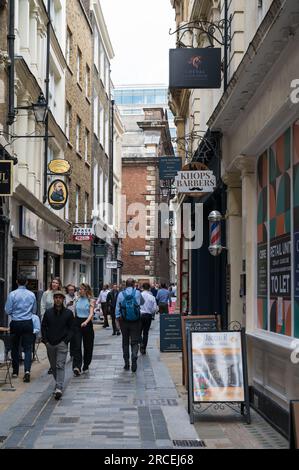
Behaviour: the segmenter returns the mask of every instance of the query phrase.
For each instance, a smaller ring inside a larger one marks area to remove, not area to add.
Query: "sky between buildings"
[[[171,6],[170,0],[101,0],[101,5],[114,51],[115,57],[111,64],[113,85],[138,84],[163,84],[168,85],[169,48],[175,47],[175,35],[169,36],[169,29],[175,30],[175,13]]]

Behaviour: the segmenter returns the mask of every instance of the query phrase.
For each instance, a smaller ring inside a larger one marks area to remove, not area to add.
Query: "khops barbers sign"
[[[175,179],[175,183],[178,193],[190,194],[195,193],[206,193],[213,192],[216,186],[216,179],[212,171],[206,170],[208,171],[181,171]]]
[[[188,89],[214,89],[221,87],[221,48],[198,48],[194,49],[186,48],[178,48],[176,49],[170,49],[169,58],[169,88]]]

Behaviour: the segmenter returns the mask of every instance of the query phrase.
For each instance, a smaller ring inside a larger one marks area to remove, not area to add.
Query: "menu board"
[[[181,314],[161,314],[160,317],[160,352],[177,352],[182,351],[182,342],[181,319]]]

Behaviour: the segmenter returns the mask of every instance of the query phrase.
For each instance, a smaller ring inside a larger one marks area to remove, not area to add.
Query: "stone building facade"
[[[196,19],[216,20],[224,17],[224,6],[228,3],[228,16],[231,20],[231,43],[228,53],[228,88],[218,90],[171,90],[171,106],[175,114],[180,135],[188,134],[190,127],[190,115],[195,116],[200,129],[222,135],[220,152],[218,158],[221,163],[221,178],[226,199],[223,226],[227,238],[222,241],[227,248],[225,263],[230,274],[226,279],[227,298],[225,303],[227,310],[227,323],[237,320],[246,328],[248,353],[251,404],[288,435],[289,400],[299,398],[299,376],[295,358],[298,333],[298,278],[297,274],[298,202],[297,180],[298,160],[298,120],[299,116],[298,99],[298,69],[299,59],[295,45],[298,41],[299,27],[299,6],[297,1],[266,0],[261,2],[187,1],[172,0],[172,5],[175,9],[177,25]],[[200,142],[194,141],[193,160],[197,158]],[[205,266],[198,264],[197,268],[199,284]],[[194,277],[194,256],[190,268],[190,277]]]

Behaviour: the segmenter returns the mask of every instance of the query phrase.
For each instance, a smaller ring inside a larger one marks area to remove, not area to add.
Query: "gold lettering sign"
[[[54,159],[56,160],[52,160],[48,165],[48,168],[51,173],[58,174],[64,174],[69,173],[71,169],[71,165],[70,164],[67,160],[59,159]]]

